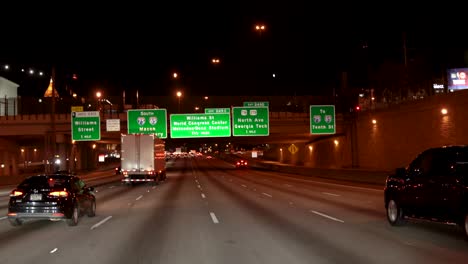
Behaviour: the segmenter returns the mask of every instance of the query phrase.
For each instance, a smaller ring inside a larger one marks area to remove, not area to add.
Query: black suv
[[[384,192],[384,200],[387,213],[387,218],[390,224],[395,226],[404,223],[405,218],[410,217],[439,222],[444,223],[456,223],[462,228],[466,237],[468,238],[468,146],[449,146],[445,147],[432,148],[425,151],[420,154],[411,162],[407,168],[400,168],[396,169],[395,174],[388,176]]]
[[[10,194],[10,200],[8,206],[8,219],[13,226],[21,225],[25,219],[48,219],[52,221],[62,220],[66,220],[67,224],[71,226],[77,225],[79,216],[85,213],[90,217],[96,216],[96,200],[93,193],[94,187],[87,187],[83,181],[76,176],[65,174],[51,174],[49,175],[39,175],[29,177],[19,184]]]

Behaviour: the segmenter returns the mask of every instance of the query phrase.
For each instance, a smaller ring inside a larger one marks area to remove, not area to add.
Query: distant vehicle
[[[450,146],[429,149],[421,153],[411,162],[407,168],[400,168],[396,169],[395,173],[387,177],[386,185],[384,191],[384,199],[388,222],[393,226],[400,225],[404,223],[408,218],[417,218],[435,222],[448,223],[454,223],[460,226],[464,233],[466,238],[468,238],[468,146]]]
[[[240,160],[236,162],[236,168],[247,168],[247,161],[243,160]]]
[[[122,180],[123,183],[131,184],[139,182],[150,182],[156,184],[166,179],[165,142],[153,135],[148,135],[142,134],[140,135],[122,135],[121,140],[121,172],[124,176]]]
[[[29,177],[19,184],[10,194],[7,217],[11,225],[18,226],[28,219],[45,219],[53,221],[65,220],[69,226],[74,226],[78,224],[78,219],[81,215],[86,214],[90,217],[94,217],[96,213],[96,200],[93,193],[94,187],[87,187],[83,181],[77,176],[60,174],[51,174],[49,175],[39,175]]]
[[[118,175],[122,174],[121,166],[117,167],[115,169],[115,174]]]
[[[54,174],[58,174],[69,175],[76,175],[76,173],[74,172],[72,172],[68,170],[57,170],[59,171],[55,171]]]

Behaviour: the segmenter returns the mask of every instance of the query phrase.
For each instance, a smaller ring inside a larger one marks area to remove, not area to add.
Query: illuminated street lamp
[[[96,92],[97,103],[97,107],[98,109],[96,110],[100,111],[101,110],[100,107],[100,99],[102,95],[103,94],[99,91]]]
[[[255,29],[258,33],[259,32],[260,37],[262,33],[266,30],[266,26],[263,24],[257,24],[255,25]]]
[[[181,91],[177,91],[177,94],[176,94],[178,98],[178,111],[180,114],[180,102],[182,94],[182,92]]]
[[[220,62],[219,58],[213,58],[212,61],[213,64],[216,65],[220,63]]]
[[[178,78],[178,75],[175,71],[173,74],[173,78],[176,79]]]

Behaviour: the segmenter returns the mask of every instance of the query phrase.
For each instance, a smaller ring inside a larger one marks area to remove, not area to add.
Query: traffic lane
[[[383,204],[383,191],[374,189],[368,189],[360,186],[342,185],[334,183],[328,183],[307,179],[299,179],[277,174],[276,172],[259,172],[255,170],[245,169],[238,170],[236,169],[226,169],[226,164],[220,162],[216,163],[211,162],[208,167],[210,169],[216,169],[223,170],[230,175],[229,180],[240,179],[245,182],[239,184],[245,188],[252,185],[264,186],[271,189],[275,192],[279,192],[282,195],[292,194],[294,198],[301,197],[302,203],[314,202],[315,207],[319,209],[333,204],[340,211],[343,207],[352,213],[358,213],[370,216],[375,219],[385,217],[385,210]],[[291,197],[284,198],[290,203]]]
[[[83,216],[76,227],[69,227],[63,222],[35,221],[27,223],[20,227],[13,228],[2,223],[2,230],[0,230],[0,252],[3,260],[7,260],[11,263],[31,263],[35,262],[42,263],[63,263],[63,259],[69,259],[73,263],[79,263],[83,257],[88,252],[77,250],[77,243],[86,241],[88,246],[93,245],[93,241],[88,239],[95,229],[104,225],[114,217],[118,217],[127,212],[123,209],[129,206],[128,204],[135,202],[136,198],[150,190],[150,186],[141,185],[134,188],[129,188],[125,186],[116,186],[100,193],[106,195],[109,193],[113,193],[113,198],[98,197],[97,204],[97,213],[95,217],[91,217]]]
[[[355,186],[348,184],[331,183],[318,180],[308,179],[292,179],[288,176],[282,175],[275,172],[268,172],[253,170],[246,170],[237,172],[242,177],[246,177],[252,179],[259,179],[268,183],[268,182],[285,187],[288,189],[297,190],[301,190],[305,192],[318,193],[322,196],[328,197],[334,200],[340,200],[359,201],[366,207],[371,207],[377,210],[381,210],[383,205],[383,189],[370,188],[359,186]]]
[[[84,238],[80,238],[72,244],[61,250],[62,257],[86,251],[86,255],[80,258],[80,262],[95,263],[208,263],[201,249],[206,241],[214,241],[208,237],[210,232],[203,229],[211,227],[210,218],[204,207],[203,203],[199,195],[199,190],[194,181],[194,177],[190,168],[190,163],[185,163],[186,167],[178,172],[172,172],[168,174],[168,179],[162,184],[155,187],[141,197],[137,197],[133,205],[128,207],[103,225],[95,229]],[[46,259],[50,263],[59,263],[60,259]]]
[[[396,261],[406,263],[423,262],[428,263],[444,263],[448,262],[459,263],[465,263],[468,256],[466,251],[467,245],[463,240],[459,233],[450,232],[446,226],[430,227],[431,231],[426,230],[422,227],[412,230],[411,225],[403,228],[392,228],[387,224],[385,219],[356,223],[349,221],[340,222],[332,216],[315,211],[311,211],[309,207],[301,207],[287,203],[272,195],[265,195],[265,191],[259,190],[255,191],[247,189],[227,179],[226,171],[222,170],[217,173],[211,172],[217,176],[211,178],[230,189],[236,199],[245,199],[251,195],[256,195],[260,201],[271,201],[265,205],[272,212],[276,210],[275,214],[282,216],[299,226],[304,225],[304,230],[312,230],[319,233],[313,236],[321,235],[327,239],[326,243],[332,243],[328,246],[336,248],[336,252],[330,252],[334,254],[344,255],[339,249],[349,249],[353,256],[369,257],[364,262],[360,261],[355,263],[392,263]],[[330,223],[321,225],[311,220],[311,218],[318,218],[322,221],[336,223],[333,227]],[[432,232],[439,227],[441,232]],[[339,260],[341,264],[346,258]],[[294,212],[288,211],[289,206]],[[229,215],[226,219],[233,219]],[[208,192],[208,197],[212,196]]]
[[[95,186],[96,188],[103,185],[114,184],[118,184],[123,176],[117,175],[110,175],[112,176],[107,175],[103,175],[101,176],[95,176],[91,178],[89,177],[83,178],[87,186]],[[1,217],[7,213],[3,214],[2,211],[8,208],[9,196],[10,192],[16,188],[16,186],[12,186],[14,187],[10,187],[7,189],[3,189],[2,194],[0,197],[0,219],[2,219],[3,218]]]
[[[294,209],[288,206],[275,203],[260,192],[250,192],[228,180],[229,174],[222,170],[212,170],[200,164],[201,169],[204,174],[201,181],[211,211],[215,212],[219,220],[219,226],[214,231],[219,242],[217,246],[218,258],[224,263],[343,263],[344,261],[354,263],[366,263],[366,257],[356,255],[343,248],[337,248],[328,242],[327,238],[304,226],[294,222],[294,218],[301,218],[305,216],[298,216]],[[310,218],[310,225],[323,225],[319,219]],[[326,223],[333,228],[337,223]]]
[[[388,237],[405,245],[409,245],[422,248],[431,252],[439,252],[441,256],[445,256],[450,259],[455,255],[462,253],[461,257],[467,257],[465,253],[468,244],[464,243],[462,235],[457,227],[438,224],[429,224],[421,225],[417,222],[409,222],[407,226],[400,228],[391,227],[386,221],[384,209],[370,210],[363,208],[358,204],[354,205],[336,201],[328,201],[323,199],[320,195],[310,197],[297,194],[297,198],[294,198],[294,194],[288,195],[277,190],[274,185],[271,189],[260,181],[257,186],[248,185],[245,183],[236,182],[236,179],[229,174],[229,171],[223,170],[226,175],[220,179],[248,190],[253,191],[270,198],[278,200],[279,203],[286,204],[299,208],[334,221],[343,222],[350,225],[364,233],[369,233],[381,237]]]
[[[229,176],[229,180],[234,179],[236,183],[247,188],[253,188],[259,190],[267,190],[268,192],[280,197],[289,203],[293,203],[297,205],[301,204],[304,206],[311,206],[319,211],[323,209],[328,211],[331,206],[338,216],[345,217],[351,215],[349,218],[361,221],[366,221],[376,219],[381,219],[385,218],[385,210],[383,204],[383,195],[375,196],[372,191],[371,194],[360,191],[355,194],[346,193],[322,188],[320,186],[315,188],[311,185],[304,187],[297,184],[291,184],[287,179],[283,181],[279,180],[274,181],[268,180],[264,176],[260,178],[255,176],[254,172],[248,171],[241,172],[234,170],[229,171],[225,171]]]
[[[104,170],[106,171],[101,171],[91,172],[83,174],[77,175],[79,177],[85,181],[85,183],[87,183],[92,186],[103,184],[113,181],[117,181],[118,179],[124,177],[121,175],[115,175],[115,172],[112,170]],[[10,193],[20,182],[19,181],[17,185],[0,186],[0,202],[4,197],[8,197]]]

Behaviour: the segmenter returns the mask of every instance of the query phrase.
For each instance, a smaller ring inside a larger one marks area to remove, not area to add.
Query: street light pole
[[[178,101],[178,113],[180,113],[180,102],[182,94],[179,90],[177,93]]]

